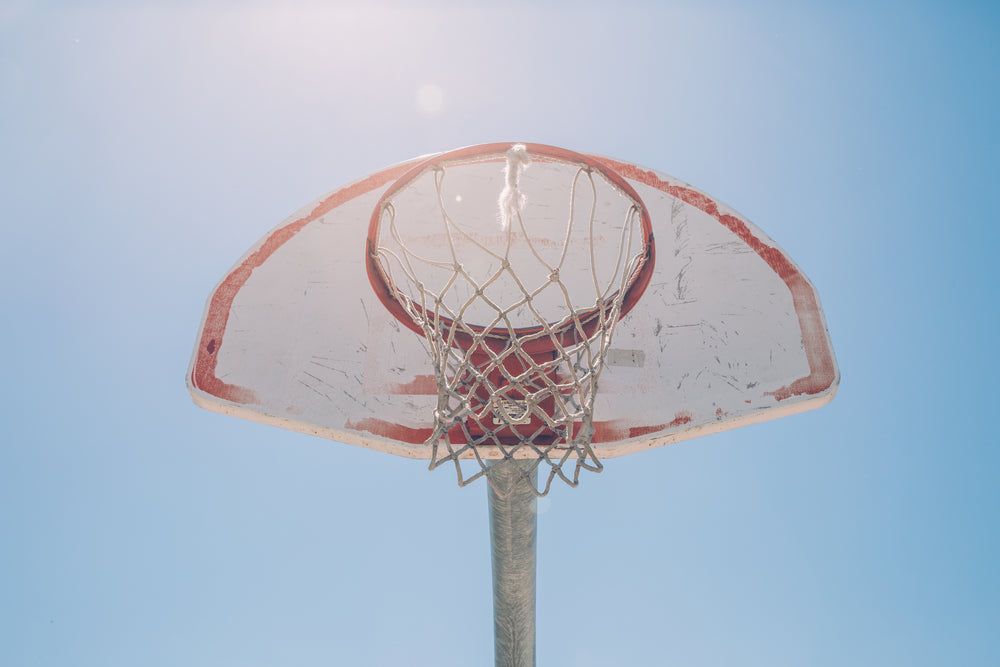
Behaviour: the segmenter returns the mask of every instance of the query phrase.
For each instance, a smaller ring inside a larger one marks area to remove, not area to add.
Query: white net
[[[603,467],[590,447],[598,380],[618,321],[651,256],[652,236],[644,231],[642,203],[591,162],[535,154],[530,156],[520,144],[507,151],[432,163],[388,192],[376,211],[369,243],[376,270],[390,297],[426,338],[439,392],[434,416],[431,469],[451,461],[463,486],[485,475],[499,493],[506,494],[490,476],[488,459],[514,460],[526,480],[535,480],[534,469],[543,467],[533,491],[544,496],[556,476],[576,487],[581,469],[599,472]]]

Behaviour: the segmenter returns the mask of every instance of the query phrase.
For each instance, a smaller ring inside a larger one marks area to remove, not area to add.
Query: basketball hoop
[[[388,166],[319,197],[270,231],[245,253],[211,291],[186,379],[194,402],[211,410],[398,456],[430,460],[431,469],[451,461],[463,486],[484,475],[488,481],[496,665],[534,665],[538,503],[557,477],[576,487],[582,470],[602,471],[599,461],[818,408],[832,400],[841,378],[817,292],[795,262],[760,229],[722,202],[676,178],[630,162],[598,158],[541,145],[497,144],[472,147]],[[654,268],[654,231],[670,241],[670,260]],[[643,298],[643,309],[621,320]]]
[[[555,476],[576,487],[581,469],[599,472],[603,467],[590,447],[598,382],[617,322],[637,303],[650,281],[654,266],[654,244],[649,214],[637,193],[621,176],[591,157],[548,146],[491,144],[444,153],[416,165],[386,190],[372,212],[367,242],[367,274],[380,302],[405,326],[426,339],[439,397],[433,417],[431,469],[452,461],[462,486],[485,475],[498,493],[509,494],[510,488],[498,489],[487,462],[494,459],[512,460],[538,496],[546,494]],[[536,468],[549,466],[544,485],[534,484]],[[479,466],[467,475],[460,462],[473,458]]]

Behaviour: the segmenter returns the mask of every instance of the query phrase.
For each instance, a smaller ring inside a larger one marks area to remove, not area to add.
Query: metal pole
[[[537,469],[529,473],[531,479],[525,479],[513,460],[497,461],[491,465],[490,474],[493,484],[488,485],[492,556],[494,600],[495,661],[496,667],[535,667],[536,543],[537,527],[536,497],[532,490],[537,478]],[[503,492],[514,486],[506,497],[500,497],[494,488],[494,484]]]

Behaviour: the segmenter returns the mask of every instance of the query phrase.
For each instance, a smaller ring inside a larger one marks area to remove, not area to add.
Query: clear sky
[[[452,474],[402,459],[206,412],[192,404],[183,382],[206,296],[232,263],[270,228],[315,197],[373,170],[421,154],[489,141],[536,141],[638,162],[690,182],[748,216],[792,256],[820,292],[842,374],[838,397],[821,410],[609,461],[576,490],[558,487],[542,504],[539,528],[538,665],[986,666],[1000,664],[1000,511],[996,349],[1000,75],[1000,5],[988,2],[548,3],[404,3],[38,2],[8,0],[0,6],[0,259],[5,366],[0,413],[0,665],[53,667],[492,664],[492,609],[485,487],[456,488]]]

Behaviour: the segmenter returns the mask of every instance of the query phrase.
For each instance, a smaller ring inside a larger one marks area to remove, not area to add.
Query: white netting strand
[[[651,235],[644,232],[642,204],[592,164],[532,154],[532,169],[524,170],[530,160],[524,145],[516,145],[505,154],[432,164],[380,202],[370,253],[391,297],[426,337],[435,372],[438,398],[429,445],[433,448],[431,468],[452,461],[462,486],[489,474],[488,459],[512,459],[530,481],[539,465],[548,470],[533,491],[544,496],[556,476],[576,487],[581,469],[599,471],[603,468],[591,447],[598,380],[627,297],[651,257]],[[498,159],[506,159],[506,170],[498,170]],[[475,461],[471,471],[462,466],[462,461]],[[495,225],[499,200],[501,227]]]

